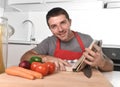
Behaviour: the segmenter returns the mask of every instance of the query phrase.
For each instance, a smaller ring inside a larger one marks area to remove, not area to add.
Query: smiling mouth
[[[63,33],[62,31],[59,35],[59,36],[64,37],[66,34],[65,30]]]
[[[59,35],[62,37],[63,37],[66,35],[64,34]]]
[[[63,33],[58,35],[61,37],[65,37],[66,35],[66,33]]]

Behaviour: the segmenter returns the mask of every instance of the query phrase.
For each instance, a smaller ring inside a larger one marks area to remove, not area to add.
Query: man
[[[101,47],[94,45],[94,48],[98,51],[96,52],[95,52],[88,48],[91,43],[93,40],[90,36],[86,34],[81,34],[83,33],[73,31],[70,29],[71,23],[71,19],[70,19],[68,14],[64,9],[57,7],[52,9],[47,13],[46,17],[47,23],[50,29],[53,34],[52,36],[47,38],[44,40],[34,48],[27,52],[22,56],[21,61],[24,60],[28,60],[33,56],[37,56],[41,57],[43,62],[47,62],[48,61],[53,62],[55,63],[58,70],[66,70],[65,66],[71,66],[69,62],[67,61],[73,61],[78,59],[82,56],[80,55],[84,55],[86,58],[84,61],[85,63],[94,67],[98,67],[99,70],[104,71],[112,71],[113,69],[113,62],[103,54]]]

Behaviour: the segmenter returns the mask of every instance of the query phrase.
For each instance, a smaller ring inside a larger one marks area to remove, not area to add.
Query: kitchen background
[[[107,51],[107,55],[111,57],[115,63],[116,68],[117,70],[119,65],[120,67],[120,41],[119,39],[120,35],[118,30],[120,29],[120,4],[120,0],[0,0],[1,4],[0,5],[1,17],[2,15],[8,18],[8,22],[14,29],[14,34],[9,38],[8,51],[8,62],[7,66],[16,65],[18,64],[23,53],[37,45],[40,42],[45,38],[46,38],[52,34],[49,29],[46,23],[46,19],[45,18],[47,11],[54,7],[62,7],[66,9],[70,15],[70,17],[72,20],[72,24],[71,29],[75,31],[78,31],[89,34],[95,39],[104,41],[102,46],[104,51]]]

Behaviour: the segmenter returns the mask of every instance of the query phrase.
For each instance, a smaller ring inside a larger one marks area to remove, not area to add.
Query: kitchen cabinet
[[[39,4],[48,3],[53,3],[58,2],[56,3],[61,2],[73,2],[77,1],[82,2],[89,2],[89,0],[73,0],[75,1],[71,0],[8,0],[8,4],[10,5],[21,4],[37,4],[35,3]],[[90,2],[93,1],[98,1],[96,0],[90,0]]]
[[[35,45],[27,45],[13,44],[8,44],[8,56],[7,67],[14,65],[18,65],[20,61],[21,56],[27,51],[31,49],[37,45],[33,44]]]
[[[42,0],[8,0],[8,5],[17,4],[25,4],[30,3],[28,4],[32,3],[30,4],[35,3],[42,3],[44,1]]]
[[[100,1],[109,2],[119,2],[120,0],[102,0]]]
[[[20,12],[24,12],[39,11],[47,11],[53,7],[63,7],[67,9],[72,9],[70,8],[77,9],[75,8],[82,9],[96,9],[100,7],[102,7],[103,2],[102,1],[92,0],[23,0],[25,1],[17,0],[8,0],[8,6],[14,9],[16,9],[16,11]]]
[[[103,1],[104,5],[104,8],[110,8],[108,9],[113,8],[120,8],[120,0],[100,0]]]

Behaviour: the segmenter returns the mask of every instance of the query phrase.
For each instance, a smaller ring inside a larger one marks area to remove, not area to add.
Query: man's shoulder
[[[82,40],[86,48],[87,47],[91,44],[91,43],[93,40],[93,38],[88,34],[83,33],[79,32],[77,32],[80,37]]]
[[[53,34],[52,36],[48,36],[47,39],[50,40],[56,40],[57,39]]]
[[[88,34],[76,31],[76,33],[78,33],[80,35],[88,35]]]
[[[92,37],[90,35],[85,33],[77,32],[80,37]]]
[[[56,37],[53,35],[51,36],[49,36],[42,41],[42,42],[47,43],[49,43],[49,45],[52,41],[52,43],[56,41]]]

